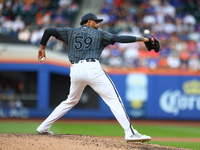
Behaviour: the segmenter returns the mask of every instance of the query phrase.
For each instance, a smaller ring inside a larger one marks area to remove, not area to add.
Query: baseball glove
[[[146,47],[148,50],[149,51],[153,50],[157,53],[161,50],[160,45],[160,41],[159,43],[158,39],[153,36],[149,37],[147,38],[149,38],[149,42],[144,42]]]

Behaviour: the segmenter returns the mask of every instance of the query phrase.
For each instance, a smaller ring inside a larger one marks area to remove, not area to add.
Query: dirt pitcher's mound
[[[67,135],[69,134],[63,135],[49,135],[27,134],[14,134],[0,133],[0,150],[177,150],[181,148],[175,148],[163,146],[147,143],[128,143],[127,144],[125,140],[120,140],[108,138],[100,137],[89,136],[79,135]]]

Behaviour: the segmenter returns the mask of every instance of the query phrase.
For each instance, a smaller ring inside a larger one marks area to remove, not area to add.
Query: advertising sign
[[[148,97],[148,76],[144,74],[140,73],[136,73],[138,74],[131,74],[127,75],[126,80],[126,100],[129,102],[127,110],[130,115],[130,117],[138,118],[140,117],[144,117],[145,115],[145,102],[147,101]]]
[[[146,107],[146,117],[149,118],[170,119],[200,119],[200,79],[199,77],[189,76],[149,76],[149,94],[148,101]]]

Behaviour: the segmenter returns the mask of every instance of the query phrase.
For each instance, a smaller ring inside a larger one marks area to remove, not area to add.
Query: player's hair
[[[84,20],[86,21],[82,21],[81,24],[82,25],[86,24],[88,21],[89,20]]]

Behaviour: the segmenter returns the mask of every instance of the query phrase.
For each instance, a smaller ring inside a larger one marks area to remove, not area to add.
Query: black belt
[[[71,62],[72,64],[76,64],[80,62],[81,64],[81,61],[84,62],[84,61],[89,62],[95,62],[96,60],[92,58],[88,58],[90,59],[80,60],[72,61]]]

